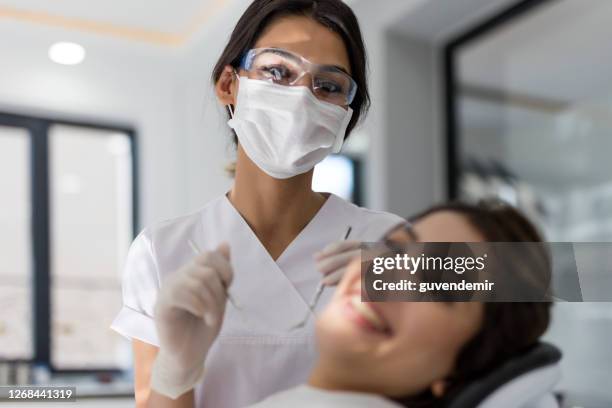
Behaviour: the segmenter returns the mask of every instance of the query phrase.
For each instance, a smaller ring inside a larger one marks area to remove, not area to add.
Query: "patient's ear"
[[[431,387],[431,391],[433,395],[437,398],[441,398],[445,393],[447,386],[447,385],[446,381],[442,380],[437,380],[432,383]]]

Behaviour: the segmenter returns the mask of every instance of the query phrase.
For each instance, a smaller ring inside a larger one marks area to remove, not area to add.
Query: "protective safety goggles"
[[[389,251],[395,254],[404,252],[407,245],[419,242],[419,239],[410,222],[405,222],[396,226],[386,233],[380,241]]]
[[[305,86],[303,79],[308,72],[311,79],[310,89],[318,99],[340,106],[348,106],[353,102],[357,89],[357,84],[349,75],[338,67],[330,65],[321,65],[312,63],[301,56],[280,48],[256,48],[248,51],[241,62],[240,68],[249,72],[252,78],[267,81],[286,86]]]
[[[419,243],[419,239],[410,222],[402,222],[391,229],[377,242],[361,243],[361,249],[365,251],[362,255],[362,261],[371,261],[372,258],[384,254],[387,256],[392,256],[405,253],[411,244]]]

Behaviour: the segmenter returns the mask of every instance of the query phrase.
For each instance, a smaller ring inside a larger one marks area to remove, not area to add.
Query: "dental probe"
[[[325,286],[321,280],[308,306],[308,310],[306,314],[302,320],[297,324],[290,329],[295,330],[304,327],[308,320],[310,316],[314,311],[326,285]],[[350,234],[352,230],[352,226],[349,226],[346,232],[343,237],[343,240],[346,240]]]
[[[229,290],[229,288],[225,287],[228,299],[233,306],[238,310],[242,310],[242,309],[236,301],[234,297],[232,295]],[[188,239],[188,243],[195,255],[200,255],[202,252],[196,244],[190,239]],[[223,285],[225,286],[225,282],[222,281]]]

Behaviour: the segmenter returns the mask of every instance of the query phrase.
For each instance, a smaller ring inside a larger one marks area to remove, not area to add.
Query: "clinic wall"
[[[181,164],[184,147],[180,139],[183,123],[183,113],[178,107],[179,89],[175,79],[176,59],[151,48],[79,33],[65,32],[34,25],[28,26],[6,21],[0,30],[0,50],[3,56],[0,68],[0,111],[30,115],[105,123],[114,123],[135,127],[138,139],[140,224],[143,225],[178,214],[184,206],[185,189],[179,181],[185,176]],[[53,41],[72,39],[84,44],[89,54],[80,66],[62,66],[49,61],[46,50]]]
[[[186,172],[185,183],[187,187],[185,204],[188,211],[196,210],[212,199],[227,191],[233,181],[225,169],[235,159],[235,149],[227,122],[226,114],[222,106],[218,103],[211,80],[212,71],[238,20],[250,2],[249,0],[234,0],[214,18],[214,22],[205,26],[186,51],[181,85],[183,100],[182,108],[185,113],[185,140],[186,148],[184,162]]]
[[[363,126],[363,132],[368,136],[368,148],[366,152],[366,204],[372,208],[388,210],[401,215],[412,214],[431,204],[444,198],[445,185],[442,135],[439,90],[439,72],[433,43],[412,34],[397,33],[397,28],[405,18],[431,2],[431,0],[386,0],[382,9],[379,3],[363,0],[352,4],[361,24],[368,52],[372,103],[370,114]]]
[[[387,167],[387,188],[388,206],[391,211],[404,216],[408,216],[429,206],[440,199],[440,190],[435,188],[445,184],[441,176],[439,156],[443,154],[443,145],[434,123],[440,116],[435,102],[437,101],[434,82],[438,80],[435,57],[431,44],[422,40],[395,33],[389,32],[386,37],[386,84],[388,102],[386,111],[387,141],[386,147]]]

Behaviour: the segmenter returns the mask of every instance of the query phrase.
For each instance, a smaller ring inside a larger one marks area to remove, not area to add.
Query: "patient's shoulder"
[[[373,394],[339,391],[331,391],[319,389],[308,385],[303,385],[273,395],[257,404],[251,406],[250,408],[284,408],[288,407],[297,408],[309,408],[313,407],[324,408],[400,408],[401,406],[383,397]]]

